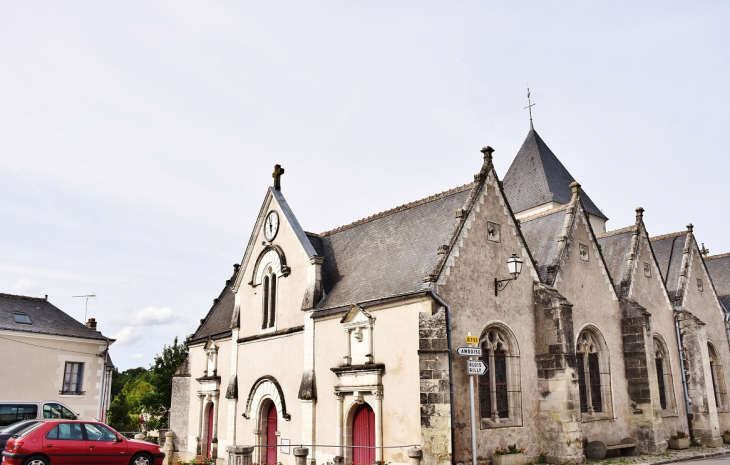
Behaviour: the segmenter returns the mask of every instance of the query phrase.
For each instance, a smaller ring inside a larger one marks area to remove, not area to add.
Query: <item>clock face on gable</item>
[[[278,232],[279,226],[279,217],[277,211],[270,211],[266,217],[264,224],[264,235],[267,241],[271,242],[276,236]]]

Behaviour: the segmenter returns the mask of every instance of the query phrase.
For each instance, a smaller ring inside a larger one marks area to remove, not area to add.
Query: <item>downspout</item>
[[[729,345],[730,343],[730,314],[724,304],[718,299],[718,301],[723,309],[724,315],[723,319],[724,321],[726,332],[726,336],[727,334]]]
[[[104,401],[106,397],[105,392],[107,372],[107,362],[109,346],[109,339],[105,337],[106,341],[106,348],[103,353],[102,373],[101,386],[99,395],[100,399],[99,403],[98,420],[103,423],[106,423],[104,415]]]
[[[451,332],[451,327],[450,306],[439,297],[433,290],[429,289],[428,294],[439,304],[445,309],[446,322],[447,328],[447,341],[448,353],[449,373],[450,413],[451,459],[451,463],[455,464],[454,446],[455,448],[455,434],[454,427],[455,423],[454,414],[454,394],[453,371],[452,351]]]
[[[680,332],[678,319],[675,311],[674,319],[675,323],[676,334],[679,351],[679,355],[681,368],[682,380],[685,402],[685,411],[687,416],[688,422],[688,427],[690,431],[690,437],[692,434],[692,430],[690,406],[686,376],[685,362],[684,358],[683,349]]]

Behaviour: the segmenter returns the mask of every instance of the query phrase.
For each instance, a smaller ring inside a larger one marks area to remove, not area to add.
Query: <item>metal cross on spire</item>
[[[274,179],[274,189],[279,191],[281,190],[281,186],[280,181],[281,175],[283,175],[285,171],[279,164],[276,164],[275,166],[274,173],[273,172],[272,176]]]
[[[531,104],[530,97],[530,92],[529,87],[528,85],[527,90],[528,106],[523,108],[529,110],[530,122],[530,129],[534,129],[531,111],[531,107],[537,105],[535,104]]]

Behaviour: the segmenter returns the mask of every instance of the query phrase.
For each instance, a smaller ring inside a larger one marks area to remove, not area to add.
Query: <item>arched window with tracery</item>
[[[658,385],[660,405],[665,414],[675,412],[676,408],[676,404],[674,396],[674,390],[669,353],[663,339],[657,333],[653,337],[655,353],[655,364],[656,368]]]
[[[479,406],[482,428],[490,428],[502,426],[514,426],[522,424],[519,354],[517,343],[511,331],[502,325],[494,325],[487,327],[482,336],[482,359],[488,369],[484,375],[479,376]]]
[[[726,393],[722,363],[714,346],[711,342],[708,342],[708,351],[710,363],[710,368],[715,401],[718,410],[723,411],[727,411],[727,393]]]
[[[262,329],[274,328],[276,323],[277,285],[277,275],[270,266],[265,273],[262,282],[263,291],[262,306]]]
[[[604,339],[598,330],[594,328],[586,328],[579,335],[577,339],[576,355],[581,412],[588,415],[607,413],[611,413],[610,370],[608,351]]]

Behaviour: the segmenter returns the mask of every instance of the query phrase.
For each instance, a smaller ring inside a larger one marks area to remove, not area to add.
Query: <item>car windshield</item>
[[[24,422],[19,422],[0,430],[0,433],[9,434],[14,434],[28,427],[39,422],[36,421],[26,421]]]
[[[38,428],[44,423],[40,422],[39,422],[34,424],[30,425],[14,434],[13,437],[16,438],[21,438],[26,436],[33,431]]]

